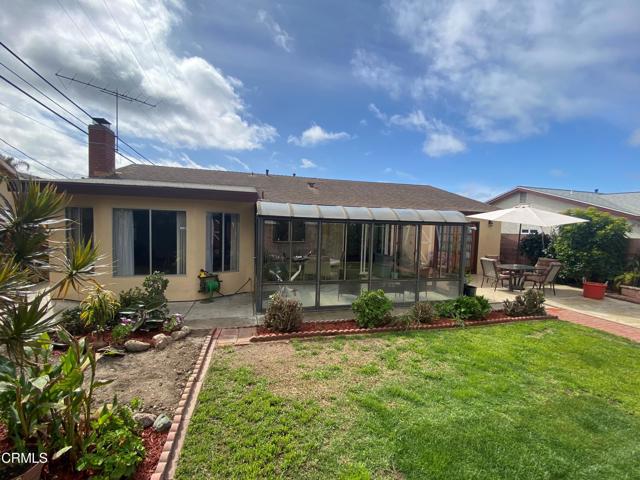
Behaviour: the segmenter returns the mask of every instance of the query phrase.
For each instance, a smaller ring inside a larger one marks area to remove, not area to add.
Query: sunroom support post
[[[461,241],[460,252],[461,256],[460,263],[459,289],[459,295],[463,295],[464,291],[465,276],[466,262],[466,247],[467,225],[463,223],[462,228],[462,236]]]

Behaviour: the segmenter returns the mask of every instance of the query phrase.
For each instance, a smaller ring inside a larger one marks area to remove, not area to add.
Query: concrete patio
[[[234,327],[251,327],[257,324],[256,316],[254,312],[253,301],[253,295],[250,293],[243,293],[234,295],[219,297],[214,297],[213,301],[201,301],[169,302],[169,308],[171,313],[179,313],[185,315],[185,324],[195,330]]]

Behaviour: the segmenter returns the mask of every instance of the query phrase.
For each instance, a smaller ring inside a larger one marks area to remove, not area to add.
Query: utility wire
[[[35,162],[53,172],[67,179],[71,179],[68,176],[47,165],[35,158],[29,155],[20,149],[16,147],[9,143],[0,136],[0,141],[17,151],[27,158]]]
[[[0,45],[30,70],[34,73],[67,100],[91,119],[94,119],[90,114],[75,102],[43,76],[33,68],[17,54],[7,46],[0,40]]]
[[[152,165],[156,165],[155,163],[142,154],[136,149],[120,137],[120,142],[122,143],[134,152],[140,157],[145,160]]]
[[[6,65],[0,61],[0,65],[6,69],[14,75],[39,93],[46,98],[55,104],[60,108],[73,117],[79,121],[84,123],[82,119],[77,116],[67,109],[62,105],[55,100],[50,97],[45,93],[43,92],[37,87],[31,83],[12,69]]]

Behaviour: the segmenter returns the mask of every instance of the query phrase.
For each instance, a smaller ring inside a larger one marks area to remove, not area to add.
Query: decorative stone
[[[156,415],[149,413],[138,412],[133,414],[133,419],[143,428],[147,428],[153,425],[156,419]]]
[[[127,340],[124,345],[126,351],[131,352],[143,352],[149,349],[152,346],[148,343],[137,340]]]
[[[160,414],[153,423],[153,429],[159,432],[165,432],[169,430],[171,426],[172,422],[168,416],[164,414]]]
[[[171,343],[172,339],[171,337],[161,333],[156,335],[152,337],[152,342],[155,348],[159,350],[163,350],[165,348]]]
[[[191,329],[187,326],[183,326],[180,330],[175,331],[171,333],[171,338],[175,341],[183,339],[191,333]]]

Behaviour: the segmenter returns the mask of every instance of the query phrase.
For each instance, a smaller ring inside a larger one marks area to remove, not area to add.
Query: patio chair
[[[479,260],[481,260],[482,276],[483,274],[481,288],[484,284],[486,278],[490,285],[493,284],[495,292],[499,281],[504,288],[504,280],[509,280],[509,274],[501,273],[498,268],[498,261],[494,259],[484,257]]]
[[[540,289],[545,293],[545,285],[550,285],[554,295],[556,295],[555,286],[556,277],[562,267],[562,263],[555,261],[549,263],[547,269],[542,271],[538,270],[536,265],[536,271],[531,273],[526,273],[524,277],[523,286],[528,281],[533,282],[533,287]]]

